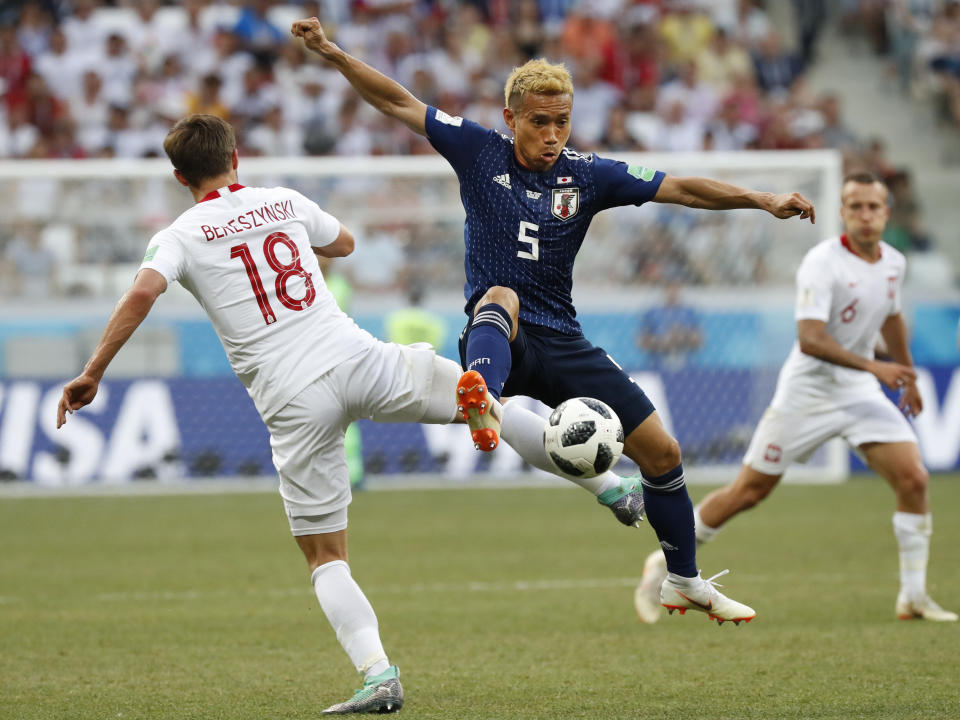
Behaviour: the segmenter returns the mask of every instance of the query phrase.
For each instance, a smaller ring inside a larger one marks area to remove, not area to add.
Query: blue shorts
[[[515,340],[510,345],[512,367],[503,389],[503,396],[524,395],[532,397],[552,408],[573,397],[591,397],[606,402],[617,414],[627,436],[656,409],[643,391],[612,359],[603,349],[592,345],[583,335],[570,336],[542,326],[520,323]],[[466,368],[466,343],[471,326],[469,322],[460,335],[459,348],[461,366]]]

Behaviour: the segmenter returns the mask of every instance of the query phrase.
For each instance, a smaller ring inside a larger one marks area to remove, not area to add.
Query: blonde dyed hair
[[[507,106],[515,111],[520,107],[528,94],[558,95],[567,94],[572,98],[574,90],[571,75],[563,63],[553,64],[541,58],[531,60],[521,66],[514,68],[506,82],[505,89],[505,101]]]

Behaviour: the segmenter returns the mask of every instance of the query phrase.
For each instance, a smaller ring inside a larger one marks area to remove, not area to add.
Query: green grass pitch
[[[960,718],[960,626],[895,620],[892,609],[898,584],[896,551],[891,525],[893,494],[879,479],[865,475],[838,487],[783,486],[760,508],[738,518],[699,556],[705,575],[730,567],[724,590],[757,608],[758,619],[747,625],[719,627],[700,614],[664,616],[658,625],[644,626],[635,617],[631,599],[643,559],[656,544],[651,529],[624,529],[587,494],[577,489],[453,490],[359,493],[351,509],[351,567],[378,612],[384,644],[401,670],[408,701],[400,718],[757,718]],[[324,707],[348,697],[359,681],[320,611],[276,494],[0,500],[0,718],[60,719],[212,718],[314,719]],[[960,477],[936,476],[932,482],[935,528],[930,567],[930,590],[945,607],[960,610]],[[694,500],[710,488],[693,486]]]

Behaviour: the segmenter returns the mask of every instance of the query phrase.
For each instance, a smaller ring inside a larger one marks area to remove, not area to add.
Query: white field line
[[[420,583],[408,585],[364,585],[364,591],[372,595],[381,594],[407,595],[451,593],[492,593],[577,590],[604,588],[634,587],[640,581],[639,576],[628,578],[526,580],[502,582]],[[203,600],[233,595],[235,591],[225,588],[221,590],[205,591],[190,590],[104,593],[95,595],[94,599],[99,602],[183,601]],[[274,597],[287,597],[313,594],[308,584],[302,587],[268,588],[244,591],[244,595]]]

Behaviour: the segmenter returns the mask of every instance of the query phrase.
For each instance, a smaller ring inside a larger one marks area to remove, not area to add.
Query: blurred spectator
[[[596,75],[606,83],[616,82],[616,61],[620,51],[618,34],[612,22],[603,16],[600,2],[582,2],[573,7],[564,22],[560,38],[563,48],[571,58],[582,63],[587,62],[595,68]]]
[[[69,100],[80,92],[83,68],[76,55],[68,52],[67,39],[61,28],[55,28],[49,36],[49,48],[43,52],[35,56],[34,71],[43,77],[47,84],[57,97],[64,100]]]
[[[23,104],[26,109],[29,122],[44,136],[49,135],[57,121],[68,117],[69,110],[67,104],[56,98],[51,92],[45,81],[40,75],[33,74],[28,77]]]
[[[707,130],[711,139],[710,149],[718,151],[736,151],[746,149],[756,141],[757,132],[754,126],[742,120],[737,102],[733,98],[729,98],[721,104],[720,110],[714,120],[708,125]]]
[[[49,10],[39,2],[27,2],[22,5],[17,26],[17,34],[20,45],[30,56],[35,58],[47,50],[53,28],[53,23]]]
[[[85,65],[96,61],[108,34],[102,22],[98,20],[95,14],[96,3],[91,0],[73,0],[71,11],[63,19],[61,26],[67,38],[68,49],[73,54]]]
[[[76,124],[78,140],[88,153],[93,154],[100,150],[106,143],[106,129],[109,112],[109,105],[102,93],[102,82],[98,73],[92,70],[88,70],[83,73],[80,94],[70,101],[70,114]]]
[[[572,131],[571,146],[583,150],[596,148],[599,141],[605,131],[609,112],[617,105],[620,99],[620,91],[613,85],[600,77],[601,59],[595,56],[587,56],[578,63],[574,73],[574,85],[575,89],[571,123]]]
[[[226,119],[230,119],[230,111],[221,98],[222,81],[219,75],[212,73],[203,77],[200,84],[199,92],[190,94],[187,99],[187,112],[192,113],[201,113],[214,115]]]
[[[799,52],[801,61],[805,68],[813,61],[818,40],[828,15],[828,9],[826,0],[793,0]]]
[[[658,94],[657,105],[658,112],[664,113],[669,108],[678,103],[682,104],[685,110],[685,119],[694,121],[703,126],[714,114],[718,103],[717,94],[713,88],[699,79],[696,62],[688,61],[679,66],[677,78],[661,87]]]
[[[272,74],[268,65],[258,62],[246,70],[243,75],[242,92],[234,98],[230,106],[231,117],[234,122],[255,124],[260,121],[270,108],[278,106],[283,100],[279,89],[273,81]]]
[[[922,224],[921,217],[921,207],[914,190],[910,173],[905,170],[898,170],[886,181],[890,192],[890,216],[882,239],[902,252],[929,250],[930,241]]]
[[[70,119],[61,119],[56,122],[50,134],[47,149],[47,157],[54,159],[79,159],[87,157],[87,153],[84,147],[78,142],[74,125]]]
[[[423,288],[420,282],[412,282],[409,286],[407,292],[408,305],[389,312],[385,319],[385,328],[388,341],[405,345],[426,342],[439,351],[443,349],[447,332],[447,325],[443,315],[422,308]]]
[[[699,52],[696,58],[696,75],[705,83],[712,87],[716,93],[723,94],[732,88],[737,78],[753,76],[754,68],[750,55],[742,46],[732,42],[724,29],[718,29],[709,45]]]
[[[30,57],[21,46],[17,36],[16,27],[12,25],[0,25],[0,90],[3,94],[3,100],[9,109],[24,101],[27,81],[31,73],[32,63]]]
[[[702,345],[702,338],[699,313],[693,308],[683,303],[680,298],[681,286],[679,282],[670,279],[665,287],[663,303],[649,309],[642,314],[635,342],[647,355],[652,366],[675,370],[685,365],[689,355],[698,351]]]
[[[41,137],[37,128],[29,122],[28,110],[25,104],[21,103],[11,108],[7,114],[7,122],[8,128],[5,139],[5,147],[0,147],[0,156],[19,158],[27,157],[33,147]]]
[[[635,23],[628,26],[625,31],[625,39],[622,48],[622,59],[618,64],[622,75],[614,81],[623,89],[632,90],[636,88],[655,88],[660,82],[662,55],[665,51],[664,47],[652,24]]]
[[[97,62],[95,66],[103,81],[103,91],[108,102],[126,105],[133,100],[132,85],[138,68],[136,59],[130,51],[128,44],[124,36],[118,32],[111,32],[107,37],[104,54]]]
[[[859,146],[859,140],[854,132],[846,124],[842,118],[840,100],[835,94],[830,93],[823,96],[820,101],[819,106],[823,119],[822,133],[825,147],[831,148],[843,151],[853,151]]]
[[[56,259],[54,253],[42,244],[41,225],[30,223],[17,227],[15,236],[7,245],[3,259],[10,276],[10,281],[2,283],[9,296],[32,298],[47,298],[55,295],[57,291]]]
[[[768,93],[785,93],[802,72],[802,64],[799,57],[783,48],[779,36],[775,31],[771,31],[762,42],[754,55],[754,59],[757,81],[761,89]]]
[[[910,92],[914,77],[914,60],[919,40],[922,35],[929,31],[932,20],[934,5],[933,0],[890,0],[887,16],[887,30],[889,35],[892,65],[901,91],[904,95]]]
[[[519,51],[527,59],[538,57],[545,38],[544,33],[544,27],[540,19],[540,10],[537,0],[520,0],[512,6],[512,15],[510,25],[510,32]]]
[[[632,134],[627,124],[627,111],[623,105],[619,105],[611,109],[607,119],[607,126],[603,136],[600,140],[600,144],[607,152],[638,152],[646,149],[639,139]]]
[[[764,0],[739,0],[737,11],[737,20],[735,24],[730,30],[735,40],[749,51],[754,51],[769,35],[773,31],[773,27],[766,12],[762,6]]]
[[[704,134],[705,128],[701,122],[691,116],[682,100],[675,100],[671,105],[663,107],[658,115],[660,121],[653,138],[652,150],[671,152],[698,151],[703,149]]]
[[[694,0],[674,0],[670,4],[671,11],[660,21],[659,32],[667,44],[668,60],[671,66],[678,67],[685,63],[693,62],[709,44],[714,32],[713,22],[709,15],[700,10]]]
[[[250,130],[248,138],[248,147],[260,155],[269,156],[285,157],[302,155],[304,151],[304,138],[302,129],[298,125],[285,122],[282,106],[278,104],[268,108],[261,121]]]
[[[247,49],[257,53],[266,53],[271,55],[276,52],[277,46],[289,40],[287,34],[270,21],[267,14],[272,4],[271,0],[248,0],[244,5],[233,31]]]

